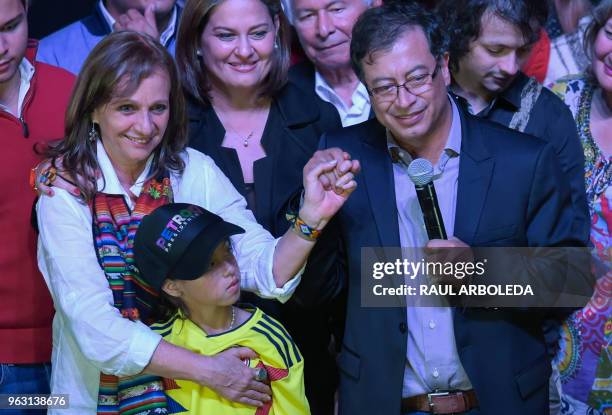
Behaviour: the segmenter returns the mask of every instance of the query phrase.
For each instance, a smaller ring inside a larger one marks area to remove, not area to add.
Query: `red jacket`
[[[543,83],[546,77],[550,60],[551,44],[550,38],[548,36],[546,31],[542,28],[539,40],[533,45],[529,58],[522,68],[523,72],[527,75],[535,78],[538,82]]]
[[[0,139],[2,143],[0,154],[0,176],[2,180],[0,203],[0,282],[0,363],[31,363],[48,362],[50,358],[52,332],[51,327],[54,311],[48,289],[38,269],[36,255],[37,236],[31,224],[31,214],[35,196],[28,183],[29,172],[42,158],[34,152],[34,144],[60,139],[64,136],[64,118],[75,77],[65,70],[35,61],[37,43],[31,40],[25,57],[35,66],[35,72],[23,104],[21,120],[6,111],[0,110]]]

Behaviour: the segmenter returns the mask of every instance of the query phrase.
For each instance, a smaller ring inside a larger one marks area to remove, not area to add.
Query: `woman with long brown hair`
[[[80,198],[58,187],[54,197],[42,196],[36,207],[39,229],[39,265],[52,294],[55,306],[51,388],[53,394],[65,393],[70,396],[70,408],[57,412],[80,414],[121,410],[137,401],[142,408],[152,411],[167,406],[163,392],[164,383],[158,376],[195,381],[235,401],[259,407],[269,399],[270,387],[256,380],[257,372],[243,365],[241,359],[255,356],[247,349],[227,350],[215,356],[201,356],[166,342],[147,326],[151,305],[156,299],[153,290],[140,277],[133,258],[134,235],[143,217],[159,206],[172,202],[184,202],[200,205],[245,229],[246,233],[232,237],[241,270],[241,283],[265,296],[281,299],[289,297],[299,281],[299,272],[314,243],[314,236],[337,210],[356,185],[349,173],[338,180],[336,191],[325,191],[319,182],[319,175],[336,167],[331,163],[310,163],[305,171],[305,201],[300,211],[301,229],[311,232],[310,239],[295,228],[276,240],[256,223],[244,200],[210,158],[192,149],[186,149],[185,108],[175,64],[166,50],[150,37],[131,32],[117,32],[108,36],[93,50],[80,74],[69,106],[65,140],[50,152],[51,157],[62,159],[64,172],[76,181]],[[180,218],[167,224],[167,231],[160,234],[160,243],[173,244],[172,233],[182,230]]]
[[[210,156],[247,201],[247,205],[259,223],[274,236],[281,236],[290,227],[285,217],[285,204],[302,186],[302,169],[317,148],[320,136],[324,133],[341,127],[337,112],[331,104],[321,102],[288,81],[289,50],[288,25],[281,9],[279,0],[187,0],[179,29],[176,56],[189,104],[189,146]],[[285,324],[304,356],[307,394],[313,414],[332,414],[337,376],[333,357],[328,351],[331,337],[330,310],[325,297],[333,298],[334,293],[318,287],[308,287],[311,282],[334,279],[327,275],[337,272],[337,240],[323,236],[309,259],[302,282],[293,299],[286,306],[274,301],[264,301],[245,293],[241,300],[253,303]]]

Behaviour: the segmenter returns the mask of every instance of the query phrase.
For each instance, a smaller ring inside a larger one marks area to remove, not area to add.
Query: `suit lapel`
[[[191,140],[189,145],[211,157],[217,165],[230,180],[236,189],[242,193],[244,193],[242,172],[236,151],[230,148],[222,147],[222,145],[226,132],[222,124],[211,106],[204,108],[194,106],[190,108],[189,116],[190,118]]]
[[[280,154],[281,142],[284,138],[282,130],[278,130],[277,115],[275,112],[275,103],[273,103],[270,110],[263,133],[261,142],[266,155],[263,159],[256,160],[253,167],[255,180],[258,185],[256,189],[256,205],[259,218],[265,218],[261,223],[268,223],[272,225],[273,221],[271,220],[276,212],[273,212],[273,197],[279,193],[278,185],[283,182],[278,180],[279,171],[285,172],[284,166],[277,165],[282,162],[283,155]],[[285,177],[281,173],[280,177]]]
[[[272,202],[273,200],[280,201],[284,201],[293,195],[302,182],[302,168],[314,153],[314,149],[308,149],[287,125],[284,125],[283,120],[279,119],[276,124],[276,128],[271,133],[276,141],[273,145],[275,149],[273,152],[269,153],[266,161],[267,171],[264,183],[270,183],[270,190],[272,194],[268,199]]]
[[[363,151],[361,156],[363,173],[366,185],[366,189],[378,232],[381,246],[400,246],[399,229],[397,214],[394,178],[391,160],[387,150],[385,133],[385,129],[376,121],[372,128],[368,129],[363,140]]]
[[[376,117],[375,113],[372,106],[370,106],[370,110],[369,114],[368,119],[372,119]]]
[[[259,186],[257,190],[257,212],[266,212],[270,215],[276,210],[294,194],[302,181],[302,168],[310,158],[316,149],[316,140],[312,140],[308,145],[308,134],[315,134],[315,129],[311,130],[307,127],[316,123],[320,116],[318,108],[310,105],[304,108],[304,98],[303,93],[291,85],[287,85],[277,96],[272,104],[262,139],[262,144],[266,153],[266,158],[255,163],[257,167],[255,174],[258,183],[270,184],[264,187]]]
[[[479,223],[488,192],[495,163],[487,149],[486,141],[475,122],[460,110],[462,133],[462,139],[460,160],[454,235],[458,238],[470,245],[474,239]]]

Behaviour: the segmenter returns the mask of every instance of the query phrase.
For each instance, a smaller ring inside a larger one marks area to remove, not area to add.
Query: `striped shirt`
[[[220,334],[208,335],[198,326],[190,320],[176,316],[166,322],[152,325],[151,329],[159,334],[168,342],[204,355],[213,355],[232,347],[248,347],[259,355],[258,359],[249,360],[244,363],[251,367],[264,367],[268,373],[273,400],[256,413],[263,415],[307,415],[311,413],[305,394],[303,374],[304,360],[296,345],[284,327],[278,322],[258,309],[250,309],[251,315],[248,320],[236,328]],[[229,401],[212,390],[190,381],[178,380],[165,382],[169,405],[170,413],[208,414],[223,415],[228,414],[243,415],[254,415],[254,407]]]

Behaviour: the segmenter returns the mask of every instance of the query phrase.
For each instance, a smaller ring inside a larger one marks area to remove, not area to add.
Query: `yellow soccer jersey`
[[[305,394],[303,373],[304,361],[296,345],[283,326],[277,321],[264,313],[259,309],[249,309],[253,313],[248,320],[241,325],[227,332],[215,335],[208,335],[198,326],[190,320],[176,317],[165,323],[152,324],[151,329],[161,334],[166,341],[203,355],[213,355],[235,346],[243,346],[254,350],[261,358],[244,363],[252,367],[263,367],[267,370],[272,392],[272,401],[260,408],[253,407],[229,401],[210,389],[190,381],[178,380],[164,380],[166,393],[168,397],[169,414],[216,415],[310,415],[310,410]]]

